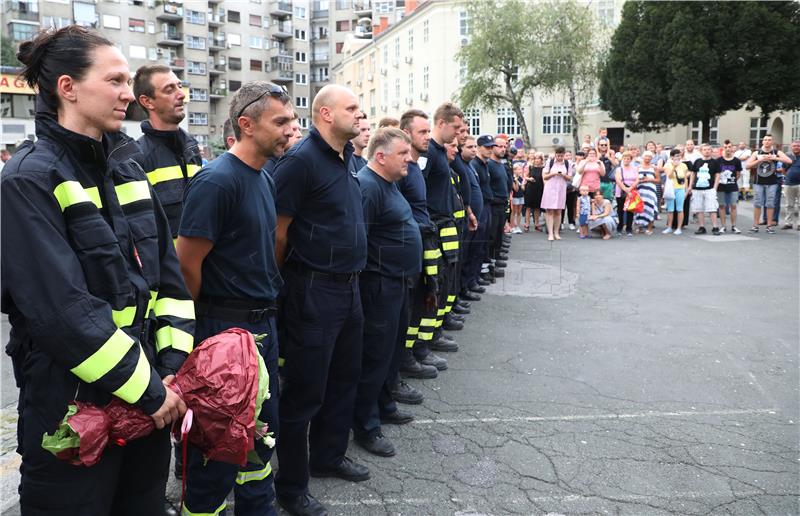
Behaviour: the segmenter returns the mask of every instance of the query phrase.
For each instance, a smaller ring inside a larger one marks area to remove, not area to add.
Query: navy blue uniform
[[[483,194],[481,189],[479,176],[475,168],[471,166],[479,158],[475,158],[467,164],[468,178],[470,183],[471,203],[471,209],[478,222],[477,230],[467,232],[464,241],[464,262],[461,273],[461,284],[463,290],[476,285],[480,267],[485,251],[483,250],[486,232],[489,220],[488,214],[490,210],[484,207]],[[475,269],[476,263],[479,268]]]
[[[281,497],[297,497],[307,493],[309,469],[334,467],[342,461],[347,448],[360,367],[364,322],[357,275],[366,265],[367,253],[361,194],[357,180],[346,168],[354,148],[348,141],[341,156],[325,141],[315,127],[304,139],[287,152],[276,167],[274,175],[277,193],[276,206],[278,215],[292,217],[288,232],[287,258],[283,270],[285,286],[282,296],[280,320],[285,332],[283,355],[286,361],[282,371],[285,381],[280,403],[282,437],[277,450],[281,467],[275,483]]]
[[[409,205],[395,184],[388,182],[368,167],[358,172],[362,195],[365,221],[367,229],[368,257],[366,268],[360,277],[361,298],[364,311],[364,343],[362,357],[362,372],[359,382],[353,419],[353,430],[357,437],[371,437],[380,433],[380,416],[378,399],[390,376],[394,379],[400,353],[403,349],[408,318],[408,280],[419,274],[422,263],[422,241],[420,232]],[[384,394],[384,401],[389,399],[387,390]],[[396,405],[387,410],[396,411]]]
[[[266,164],[264,165],[263,170],[265,170],[270,177],[272,177],[274,173],[275,168],[279,160],[279,158],[275,156],[271,156],[268,160]]]
[[[367,161],[364,157],[353,154],[350,159],[348,166],[348,170],[352,175],[356,176],[361,169],[367,165]]]
[[[214,245],[202,264],[202,281],[197,306],[197,330],[196,343],[232,327],[241,327],[257,335],[265,335],[259,347],[270,377],[270,398],[262,403],[258,418],[267,424],[275,439],[279,440],[278,401],[278,350],[275,301],[282,283],[275,260],[274,233],[277,221],[274,200],[274,183],[265,169],[254,170],[229,151],[202,168],[187,187],[179,235],[186,237],[204,238]],[[275,514],[273,477],[270,462],[272,450],[259,439],[254,446],[262,464],[248,462],[245,466],[205,460],[201,452],[190,444],[188,448],[185,508],[192,513],[213,513],[224,505],[227,494],[234,488],[237,515]]]
[[[454,209],[453,202],[453,187],[451,177],[450,167],[444,147],[431,138],[429,144],[426,163],[423,173],[426,184],[426,197],[429,215],[433,218],[438,217],[452,218]]]
[[[509,194],[509,180],[505,166],[501,163],[490,158],[487,163],[492,194],[491,206],[492,204],[491,224],[488,237],[490,241],[489,246],[489,253],[491,258],[496,258],[500,253],[500,249],[502,241],[504,226],[506,218],[505,213],[508,202]]]

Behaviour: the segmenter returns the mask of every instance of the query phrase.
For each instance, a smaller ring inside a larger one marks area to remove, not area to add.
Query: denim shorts
[[[682,211],[684,206],[685,196],[685,188],[679,188],[674,189],[675,195],[675,199],[665,199],[665,204],[667,213],[671,213],[675,211]]]
[[[588,225],[588,215],[586,214],[580,214],[579,217],[579,225],[581,226]]]
[[[717,191],[718,202],[720,206],[727,206],[736,205],[738,202],[739,191]]]
[[[755,194],[754,207],[760,207],[775,208],[776,204],[777,194],[779,186],[778,184],[767,185],[757,184],[752,186]]]

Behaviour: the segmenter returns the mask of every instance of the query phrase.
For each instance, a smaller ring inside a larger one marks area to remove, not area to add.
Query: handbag
[[[576,173],[571,182],[573,187],[577,189],[578,188],[579,188],[581,183],[583,174],[579,173]]]
[[[623,207],[625,211],[636,213],[642,213],[644,210],[644,204],[642,199],[639,194],[637,189],[631,189],[627,196]]]
[[[675,189],[672,180],[668,177],[664,186],[663,193],[663,198],[666,200],[673,200],[676,198]]]

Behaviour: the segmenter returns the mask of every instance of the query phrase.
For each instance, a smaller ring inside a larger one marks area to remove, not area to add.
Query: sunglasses
[[[246,109],[263,98],[264,96],[268,95],[279,99],[288,98],[288,91],[285,86],[281,86],[270,84],[267,89],[253,100],[246,104],[231,121],[236,121],[240,117],[241,117]]]

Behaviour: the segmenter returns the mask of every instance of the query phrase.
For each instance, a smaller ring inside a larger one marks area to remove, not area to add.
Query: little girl
[[[589,237],[588,219],[591,212],[591,200],[589,196],[589,188],[586,184],[580,186],[579,191],[580,195],[579,200],[579,213],[580,235],[580,239],[584,239]]]

